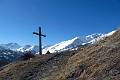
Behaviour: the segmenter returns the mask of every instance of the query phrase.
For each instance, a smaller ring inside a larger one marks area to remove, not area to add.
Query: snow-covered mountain
[[[70,40],[64,41],[63,41],[52,46],[48,47],[44,49],[43,48],[43,53],[47,53],[45,52],[50,51],[52,53],[66,50],[70,49],[75,48],[80,45],[82,45],[83,41],[79,39],[81,38],[78,37],[76,37]]]
[[[76,37],[72,39],[64,41],[61,42],[54,45],[50,45],[44,46],[42,52],[43,50],[43,54],[44,54],[48,51],[50,51],[52,53],[58,52],[62,51],[69,50],[77,49],[78,46],[82,46],[88,44],[93,44],[98,41],[105,38],[106,37],[111,35],[116,32],[114,31],[111,32],[106,34],[99,33],[88,35],[84,37],[80,38],[82,37]],[[36,53],[37,55],[39,47],[39,46],[36,45],[34,46],[29,45],[21,46],[19,44],[15,43],[10,43],[6,44],[0,44],[0,64],[1,62],[0,66],[4,65],[5,64],[15,60],[22,55],[24,55],[22,54],[26,51],[32,51],[32,53]]]
[[[89,40],[85,43],[82,44],[89,44],[87,43],[92,44],[93,44],[98,41],[105,38],[106,37],[111,35],[117,31],[115,30],[106,34],[99,33],[96,37],[95,35],[97,34],[94,34],[86,36],[86,40],[87,38],[91,38],[91,40]]]
[[[22,47],[15,50],[18,51],[23,52],[28,51],[32,51],[33,53],[37,53],[39,49],[39,46],[35,45],[36,46],[26,45]]]
[[[89,35],[86,36],[81,38],[82,37],[76,37],[72,39],[64,41],[61,42],[54,45],[44,46],[43,49],[43,53],[44,55],[47,51],[51,51],[49,52],[53,53],[62,51],[76,48],[81,45],[90,44],[92,44],[100,40],[100,39],[104,39],[103,38],[111,35],[116,31],[112,31],[112,32],[105,34],[101,33],[97,33]],[[0,44],[0,49],[8,49],[20,52],[31,51],[34,53],[38,53],[39,46],[36,45],[34,46],[29,45],[21,46],[19,44],[15,43],[9,43],[7,44]]]
[[[21,56],[24,54],[21,52],[15,51],[8,49],[6,49],[0,46],[0,67],[5,65],[16,60]]]
[[[89,41],[94,40],[92,38],[88,40],[85,38],[87,37],[83,38],[79,37],[76,37],[70,40],[63,41],[54,45],[53,45],[49,47],[47,47],[43,49],[43,54],[44,54],[48,51],[52,53],[59,52],[67,50],[76,49],[78,46],[83,45],[84,45]]]
[[[111,31],[113,32],[110,32],[106,34],[101,33],[97,33],[85,36],[84,38],[78,37],[76,37],[70,40],[64,41],[63,41],[52,46],[48,47],[44,49],[43,50],[43,54],[44,54],[48,51],[50,51],[52,53],[63,51],[78,48],[76,47],[81,46],[87,44],[93,44],[98,41],[104,38],[113,34],[114,32],[115,34],[115,31]]]

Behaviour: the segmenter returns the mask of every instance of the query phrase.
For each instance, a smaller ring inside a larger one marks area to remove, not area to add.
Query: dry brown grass
[[[120,30],[119,30],[111,36],[106,38],[103,40],[93,45],[90,45],[86,47],[70,58],[69,59],[65,69],[63,71],[63,75],[62,73],[59,77],[58,75],[59,79],[60,80],[120,80]]]
[[[73,51],[71,52],[65,52],[58,54],[60,53],[56,54],[57,53],[53,54],[48,54],[35,57],[32,59],[24,61],[18,61],[14,63],[12,63],[8,65],[7,65],[4,67],[3,68],[0,72],[0,80],[54,80],[56,77],[57,76],[59,75],[66,64],[69,57],[73,55],[74,55],[75,52]]]

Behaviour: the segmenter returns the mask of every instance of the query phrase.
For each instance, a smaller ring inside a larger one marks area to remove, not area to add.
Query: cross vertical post
[[[41,37],[44,36],[42,37],[46,37],[46,35],[43,35],[41,29],[41,27],[39,27],[39,32],[37,33],[38,32],[33,32],[33,34],[35,34],[39,36],[39,54],[42,55],[42,41]]]
[[[41,27],[39,27],[39,53],[41,56],[42,52],[42,45],[41,40],[42,42],[41,37]]]

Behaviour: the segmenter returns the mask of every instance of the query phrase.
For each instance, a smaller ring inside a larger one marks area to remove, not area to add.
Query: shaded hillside
[[[98,42],[96,44],[84,46],[85,47],[80,48],[76,51],[66,51],[61,53],[53,54],[49,54],[38,56],[32,59],[25,61],[20,61],[9,64],[0,69],[0,80],[120,80],[120,30],[117,31],[117,32],[110,36],[105,38],[105,39]]]
[[[70,57],[76,53],[75,51],[70,51],[59,53],[55,54],[57,53],[53,54],[49,54],[38,56],[32,59],[25,61],[18,61],[5,66],[2,69],[1,67],[0,76],[0,80],[45,80],[43,79],[48,80],[54,80],[54,78],[58,75],[60,75],[62,70],[66,64],[69,57]]]
[[[5,65],[18,59],[20,55],[21,56],[22,55],[22,54],[23,53],[14,51],[7,49],[3,49],[5,48],[0,47],[0,67],[4,66]]]

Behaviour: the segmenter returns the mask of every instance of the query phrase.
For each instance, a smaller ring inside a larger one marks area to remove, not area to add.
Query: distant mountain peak
[[[116,30],[112,31],[106,34],[104,33],[96,33],[89,35],[88,35],[84,37],[76,37],[72,39],[60,42],[61,43],[56,43],[55,45],[51,45],[45,46],[43,48],[43,53],[44,55],[47,51],[51,51],[49,52],[53,53],[62,51],[76,48],[81,45],[89,44],[93,44],[98,41],[104,38],[105,37],[109,36],[116,32]],[[6,44],[0,44],[1,49],[5,49],[3,48],[8,49],[22,52],[29,51],[33,51],[34,53],[38,53],[39,49],[39,46],[36,45],[34,46],[29,45],[21,46],[19,44],[15,43],[10,43]]]
[[[6,44],[0,44],[0,46],[4,47],[6,49],[11,49],[12,50],[17,49],[21,47],[19,44],[15,43],[8,43]]]

